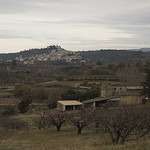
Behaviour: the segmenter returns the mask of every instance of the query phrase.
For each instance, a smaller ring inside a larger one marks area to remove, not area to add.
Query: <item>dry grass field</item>
[[[112,145],[109,140],[107,136],[105,136],[101,133],[96,134],[94,131],[91,131],[87,129],[85,129],[81,135],[77,135],[76,130],[75,128],[71,127],[63,127],[61,132],[56,132],[56,131],[52,126],[50,129],[46,130],[39,130],[35,129],[24,131],[7,131],[7,134],[3,140],[1,140],[0,145],[0,149],[3,150],[149,150],[150,148],[150,140],[148,140],[148,136],[144,139],[137,141],[125,143],[124,145]]]
[[[51,128],[38,130],[34,125],[33,120],[39,116],[36,114],[18,114],[20,115],[13,116],[13,118],[17,118],[25,120],[29,124],[29,128],[21,131],[15,130],[8,130],[0,129],[0,150],[149,150],[150,148],[150,140],[149,135],[139,140],[125,143],[124,145],[113,145],[110,140],[107,134],[105,134],[101,131],[97,133],[89,127],[85,128],[80,136],[77,133],[77,129],[74,127],[70,125],[64,126],[62,127],[60,132],[55,131],[57,130],[53,126],[49,127]]]

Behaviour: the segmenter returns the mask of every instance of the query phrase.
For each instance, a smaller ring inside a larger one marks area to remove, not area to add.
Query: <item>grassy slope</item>
[[[39,130],[35,129],[27,131],[13,131],[10,135],[10,136],[0,142],[0,149],[5,150],[134,150],[149,150],[150,148],[150,141],[146,138],[142,140],[131,142],[129,142],[124,145],[112,145],[109,141],[108,137],[107,137],[100,133],[99,134],[95,134],[93,130],[92,132],[87,129],[84,130],[82,135],[77,135],[76,133],[76,129],[72,127],[63,127],[62,131],[60,133],[56,132],[54,128],[53,127],[47,130]]]

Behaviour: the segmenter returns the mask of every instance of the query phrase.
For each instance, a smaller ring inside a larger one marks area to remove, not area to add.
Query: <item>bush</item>
[[[63,92],[64,91],[60,88],[54,88],[49,91],[48,103],[47,107],[48,105],[49,109],[52,109],[57,107],[57,101],[61,100],[61,95]]]
[[[53,109],[57,107],[57,101],[52,101],[47,105],[49,109]]]
[[[19,103],[18,108],[21,113],[24,113],[28,111],[29,109],[29,104],[33,103],[32,102],[31,100],[23,100]]]
[[[38,93],[36,95],[37,99],[42,100],[48,100],[49,95],[49,91],[45,88],[39,88],[39,90],[38,88],[36,93]]]
[[[14,90],[15,96],[22,97],[20,98],[25,99],[32,100],[36,98],[36,93],[37,95],[36,89],[30,86],[23,84],[16,84]]]
[[[23,89],[25,85],[23,84],[16,84],[14,88],[14,92],[15,96],[21,97],[22,95],[23,97]]]
[[[12,106],[7,106],[5,111],[3,113],[2,111],[2,116],[8,116],[17,114],[17,110],[16,107]]]
[[[8,129],[13,130],[19,130],[26,129],[28,125],[26,122],[20,119],[14,118],[6,118],[4,119],[5,118],[1,119],[1,124],[0,122],[1,127],[8,130]]]
[[[82,100],[80,101],[85,100],[95,98],[100,96],[100,88],[96,87],[92,87],[92,88],[86,91],[87,92],[82,92],[76,91],[72,89],[70,89],[66,92],[64,94],[63,92],[61,96],[63,100]]]
[[[77,100],[78,98],[78,92],[73,89],[70,89],[66,92],[64,94],[63,92],[61,96],[63,100]]]

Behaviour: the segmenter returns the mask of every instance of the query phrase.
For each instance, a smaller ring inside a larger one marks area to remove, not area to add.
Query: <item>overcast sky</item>
[[[46,47],[50,45],[59,45],[65,49],[70,50],[92,50],[112,48],[121,49],[137,48],[146,47],[150,47],[150,0],[0,0],[0,53],[16,52],[19,51],[32,48],[39,48]]]

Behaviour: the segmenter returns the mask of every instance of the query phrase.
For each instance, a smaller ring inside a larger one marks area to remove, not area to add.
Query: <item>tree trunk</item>
[[[81,130],[83,129],[79,128],[78,129],[78,134],[81,134]]]
[[[95,127],[96,130],[95,130],[97,134],[99,130],[99,125],[100,127],[99,122],[96,122]]]
[[[57,132],[60,132],[60,126],[57,126]]]

